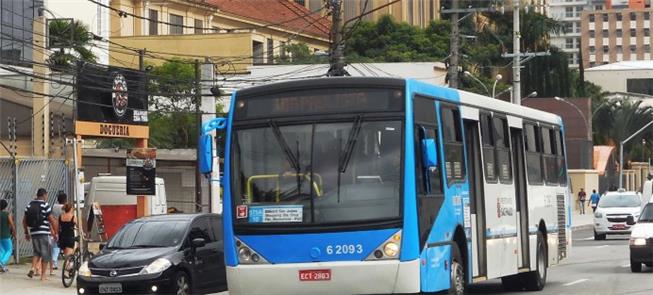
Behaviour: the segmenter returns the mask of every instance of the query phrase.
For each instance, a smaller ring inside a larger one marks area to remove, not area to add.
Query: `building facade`
[[[582,44],[583,64],[585,68],[624,61],[649,60],[651,57],[651,39],[650,37],[652,28],[651,16],[653,9],[649,8],[642,9],[603,10],[597,11],[583,12],[582,17]]]
[[[225,68],[243,73],[251,64],[274,64],[276,59],[285,55],[284,45],[295,43],[305,43],[312,52],[326,52],[329,46],[330,18],[318,13],[312,13],[304,6],[285,0],[266,0],[244,1],[214,0],[199,1],[179,0],[111,0],[111,7],[115,10],[111,14],[111,38],[116,44],[111,45],[117,53],[112,53],[111,64],[134,67],[138,64],[130,53],[120,52],[120,45],[155,51],[163,51],[172,56],[203,56],[225,61]],[[135,17],[121,15],[115,11],[123,11],[137,16]],[[157,63],[157,59],[150,62]]]

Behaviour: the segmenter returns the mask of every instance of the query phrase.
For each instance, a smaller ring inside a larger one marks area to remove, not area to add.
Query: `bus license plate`
[[[300,270],[299,273],[299,280],[302,281],[330,281],[331,279],[331,270],[329,269],[323,269],[321,270]]]
[[[100,284],[99,287],[99,293],[104,294],[110,294],[121,293],[123,292],[121,283],[109,283],[107,284]]]

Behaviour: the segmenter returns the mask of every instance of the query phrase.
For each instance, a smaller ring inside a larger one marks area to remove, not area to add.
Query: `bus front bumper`
[[[230,295],[247,294],[263,294],[267,295],[282,294],[375,294],[402,293],[418,293],[420,289],[420,271],[419,260],[403,262],[396,260],[376,261],[328,262],[311,263],[242,265],[234,267],[227,267],[227,277]],[[306,270],[321,273],[329,273],[329,276],[319,276],[319,280],[307,280]]]

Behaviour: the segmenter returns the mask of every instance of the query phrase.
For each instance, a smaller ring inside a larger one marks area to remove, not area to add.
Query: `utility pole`
[[[32,109],[33,123],[32,127],[33,133],[33,154],[36,156],[48,157],[50,140],[49,136],[50,124],[50,117],[49,98],[40,94],[33,94],[33,102]],[[38,48],[47,47],[47,30],[46,25],[47,21],[43,9],[39,9],[39,15],[34,18],[32,41],[34,48]],[[33,74],[40,77],[49,77],[50,73],[49,69],[45,64],[48,58],[48,50],[33,50],[33,58],[34,64],[33,69]],[[34,79],[33,90],[36,93],[41,93],[47,95],[50,91],[49,82],[44,79]]]
[[[329,0],[328,4],[331,9],[332,18],[331,39],[331,44],[329,54],[330,67],[327,76],[347,76],[349,75],[344,68],[345,64],[344,55],[343,27],[342,18],[342,0]]]
[[[201,96],[201,107],[202,115],[201,126],[216,118],[216,94],[211,93],[211,87],[213,87],[214,73],[214,65],[207,57],[201,67]],[[219,160],[217,152],[217,142],[214,142],[212,150],[212,159],[214,168],[210,175],[209,188],[209,212],[221,214],[222,212],[222,204],[220,196],[220,189]],[[211,135],[214,140],[216,137],[216,131],[211,131]]]
[[[145,71],[144,58],[146,49],[140,49],[139,51],[138,49],[139,59],[139,70],[141,71]]]
[[[458,7],[458,0],[452,0],[452,10],[454,11],[451,15],[451,25],[452,27],[450,43],[450,53],[448,73],[448,81],[449,87],[454,89],[458,88],[459,83],[458,82],[459,55],[459,40],[459,13],[456,11]]]
[[[513,103],[520,105],[521,103],[521,94],[520,73],[521,69],[520,42],[520,0],[515,0],[517,1],[513,1],[514,5],[513,10],[513,71]]]
[[[194,64],[195,68],[195,89],[194,96],[196,119],[197,135],[197,139],[195,169],[195,194],[196,212],[203,212],[203,206],[201,180],[201,174],[199,170],[199,156],[200,152],[199,141],[202,132],[201,129],[202,121],[200,109],[201,101],[201,73],[200,62],[196,59]]]

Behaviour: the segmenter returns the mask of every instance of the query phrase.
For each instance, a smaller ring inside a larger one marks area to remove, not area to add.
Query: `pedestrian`
[[[12,214],[7,211],[8,206],[8,202],[3,199],[0,202],[0,274],[8,271],[7,265],[11,256],[12,252],[12,240],[14,240],[16,236],[15,227],[13,220]]]
[[[580,204],[580,213],[581,215],[585,214],[585,209],[584,205],[586,200],[586,194],[583,188],[582,187],[578,193],[578,200]]]
[[[75,235],[74,230],[76,223],[75,217],[71,203],[67,203],[63,206],[63,210],[61,214],[58,219],[59,227],[59,238],[58,242],[59,246],[63,251],[64,257],[72,254],[74,249],[75,243]]]
[[[43,188],[37,189],[37,197],[28,204],[25,210],[25,214],[22,222],[25,233],[25,239],[32,242],[33,253],[32,262],[32,267],[26,276],[33,278],[40,260],[40,273],[42,282],[46,280],[45,272],[52,260],[52,255],[51,235],[57,240],[58,226],[56,221],[52,215],[51,208],[46,202],[48,195],[47,191]]]
[[[593,192],[590,197],[590,203],[589,203],[593,210],[593,214],[596,210],[601,197],[600,196],[596,191],[594,188]]]
[[[67,195],[63,191],[59,191],[57,197],[57,204],[52,205],[52,214],[55,220],[59,221],[59,217],[62,213],[62,209],[67,201]],[[51,276],[53,274],[53,270],[58,270],[58,258],[60,254],[61,249],[59,247],[57,242],[52,241],[53,248],[52,255]],[[60,224],[58,228],[61,228]]]

